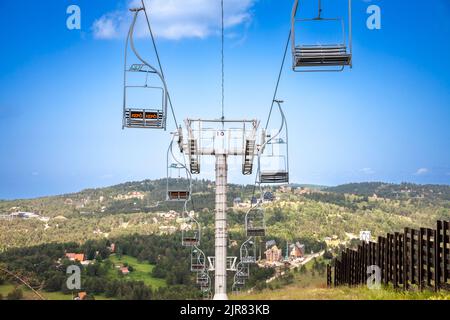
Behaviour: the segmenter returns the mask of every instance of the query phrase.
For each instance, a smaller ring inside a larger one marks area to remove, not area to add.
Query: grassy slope
[[[151,273],[154,267],[153,265],[146,263],[141,263],[135,258],[128,256],[122,256],[120,260],[116,255],[111,255],[110,260],[116,265],[121,265],[127,263],[135,269],[128,275],[123,278],[136,281],[143,281],[146,285],[151,287],[155,289],[166,286],[166,283],[164,279],[158,279],[151,276]],[[111,269],[108,275],[111,279],[119,279],[120,277],[116,268]]]
[[[441,299],[450,300],[450,292],[446,292],[436,293],[428,291],[420,292],[410,292],[396,291],[389,288],[385,288],[378,290],[371,290],[364,286],[356,288],[352,288],[344,287],[328,289],[326,286],[326,280],[324,275],[320,275],[316,272],[312,276],[312,261],[306,266],[307,270],[306,274],[294,273],[294,283],[283,287],[280,280],[276,280],[269,286],[271,287],[260,292],[244,293],[237,295],[231,296],[231,300],[410,300]]]
[[[450,293],[446,293],[444,292],[436,294],[433,292],[397,292],[391,289],[371,290],[365,287],[357,288],[335,288],[331,289],[321,288],[300,288],[295,285],[291,285],[285,288],[276,290],[266,290],[260,293],[242,295],[232,298],[238,300],[413,300],[436,299],[441,299],[450,300]]]

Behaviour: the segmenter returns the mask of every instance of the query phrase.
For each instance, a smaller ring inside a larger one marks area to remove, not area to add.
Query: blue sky
[[[124,181],[159,178],[165,175],[165,154],[170,138],[167,132],[140,130],[121,130],[123,48],[124,44],[123,30],[128,18],[125,9],[130,1],[62,0],[46,2],[2,0],[0,4],[0,34],[2,41],[0,85],[0,199],[22,198],[78,191],[84,188],[110,185]],[[354,69],[343,73],[297,74],[290,70],[289,56],[278,95],[284,101],[290,127],[290,163],[293,182],[331,185],[359,181],[415,182],[450,184],[450,41],[450,5],[447,0],[421,1],[354,0]],[[157,8],[149,10],[158,34],[158,46],[179,121],[187,117],[217,117],[220,113],[220,41],[217,18],[219,1],[205,0],[151,0]],[[226,114],[231,117],[266,119],[290,22],[291,0],[225,0],[227,21],[226,42]],[[366,26],[367,6],[377,4],[382,10],[382,30],[369,30]],[[81,30],[66,29],[67,7],[73,3],[81,8]],[[137,41],[142,51],[152,57],[149,40],[143,36]],[[253,179],[232,173],[231,182],[252,183]]]

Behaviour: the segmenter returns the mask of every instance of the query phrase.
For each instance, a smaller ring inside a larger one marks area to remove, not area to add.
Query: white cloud
[[[415,175],[424,175],[428,173],[429,173],[429,169],[427,168],[420,168],[416,171]]]
[[[221,16],[220,1],[204,0],[145,0],[148,13],[151,20],[153,31],[157,37],[173,40],[178,40],[184,38],[204,38],[216,34],[220,31],[221,23]],[[95,39],[112,39],[125,37],[131,22],[132,14],[127,10],[107,13],[95,21],[92,27]],[[254,4],[258,0],[225,0],[225,27],[229,28],[249,23],[252,18],[251,10]],[[141,17],[136,25],[135,33],[136,37],[148,36],[147,26],[145,20]],[[140,0],[127,0],[127,8],[139,7],[141,2]]]
[[[371,175],[375,174],[375,171],[371,168],[363,168],[359,170],[361,171],[359,172],[365,173],[363,174]]]

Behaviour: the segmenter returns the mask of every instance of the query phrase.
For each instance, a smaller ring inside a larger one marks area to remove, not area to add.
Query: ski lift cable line
[[[221,28],[222,26],[221,35],[221,54],[222,74],[222,120],[224,120],[225,116],[224,110],[225,108],[225,70],[224,45],[224,0],[221,0],[221,24],[222,22]]]
[[[165,77],[164,72],[162,66],[161,60],[159,54],[159,52],[157,48],[155,39],[151,26],[149,17],[146,9],[145,2],[144,0],[141,0],[142,5],[146,20],[148,26],[156,56],[160,70],[163,80],[163,81],[166,86]],[[166,89],[168,100],[171,110],[172,115],[175,123],[177,130],[179,126],[178,123],[175,113],[171,98],[169,91],[167,89],[167,85]]]
[[[284,53],[282,61],[277,80],[273,97],[270,109],[265,128],[267,130],[269,124],[273,109],[274,104],[276,100],[281,79],[282,74],[284,67],[289,46],[291,39],[292,30],[290,28],[288,38],[286,44]]]

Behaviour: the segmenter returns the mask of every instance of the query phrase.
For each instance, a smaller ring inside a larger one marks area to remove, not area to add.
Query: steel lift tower
[[[213,269],[215,273],[215,281],[214,300],[227,300],[227,271],[235,271],[233,258],[227,256],[228,235],[227,222],[227,194],[228,158],[237,156],[242,157],[242,174],[251,176],[253,169],[253,161],[258,152],[258,148],[262,143],[256,144],[256,138],[259,125],[259,120],[232,120],[220,119],[216,120],[189,119],[185,121],[187,132],[187,140],[179,139],[180,148],[189,159],[190,171],[194,174],[200,174],[201,157],[215,157],[215,188],[215,255]],[[184,136],[181,132],[180,136]]]

